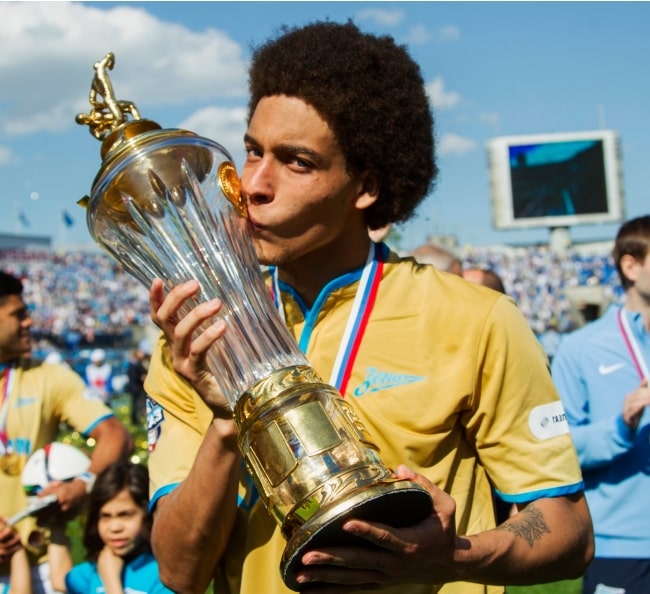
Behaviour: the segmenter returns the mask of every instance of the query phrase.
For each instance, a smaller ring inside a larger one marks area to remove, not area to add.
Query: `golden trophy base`
[[[347,519],[356,518],[401,527],[413,525],[432,514],[433,503],[429,492],[416,482],[397,478],[381,461],[377,447],[359,419],[350,403],[343,399],[334,387],[321,381],[314,369],[307,365],[294,365],[273,371],[240,397],[235,408],[235,418],[240,429],[239,444],[250,472],[267,509],[276,520],[287,543],[280,565],[281,574],[286,586],[296,591],[300,589],[295,579],[305,552],[316,548],[351,545],[372,546],[366,541],[343,531],[341,527]]]
[[[288,541],[281,562],[280,569],[283,580],[290,589],[300,591],[300,586],[296,581],[296,576],[302,567],[301,558],[307,551],[328,547],[352,545],[373,548],[372,544],[358,537],[345,532],[341,528],[346,521],[352,518],[388,524],[394,527],[404,527],[416,524],[432,514],[432,501],[430,495],[418,484],[411,481],[395,479],[396,480],[363,488],[357,493],[349,494],[329,509],[325,509],[301,526]],[[310,589],[315,584],[309,583]]]

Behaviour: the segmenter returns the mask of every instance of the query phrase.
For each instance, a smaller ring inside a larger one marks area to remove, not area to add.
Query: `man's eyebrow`
[[[283,143],[272,148],[275,153],[281,153],[295,155],[300,155],[308,157],[318,166],[322,166],[324,162],[323,156],[319,153],[308,147],[301,145],[285,144]],[[244,135],[244,143],[255,146],[260,146],[260,143],[255,138],[248,134]]]
[[[25,304],[21,305],[18,305],[9,310],[9,315],[22,315],[29,312],[29,307]]]

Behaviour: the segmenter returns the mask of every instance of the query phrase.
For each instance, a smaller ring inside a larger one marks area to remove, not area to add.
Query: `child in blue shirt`
[[[148,594],[171,593],[160,581],[157,563],[151,552],[150,542],[151,517],[148,511],[148,472],[146,467],[126,460],[115,463],[98,476],[89,496],[89,505],[84,540],[88,560],[72,568],[65,578],[67,593],[74,594]]]

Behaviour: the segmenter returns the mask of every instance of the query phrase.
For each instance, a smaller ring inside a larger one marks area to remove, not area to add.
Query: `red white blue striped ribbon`
[[[371,242],[367,259],[360,278],[359,285],[337,354],[330,378],[330,384],[336,387],[343,396],[345,393],[360,346],[363,340],[364,333],[374,305],[383,273],[383,263],[380,244]],[[280,294],[277,267],[273,272],[273,281],[272,296],[280,314],[284,317]]]
[[[9,396],[14,377],[12,365],[8,365],[4,371],[4,384],[2,392],[2,403],[0,409],[0,449],[0,455],[9,452],[8,443],[8,436],[6,428],[9,404]]]
[[[626,315],[625,314],[623,307],[620,307],[617,313],[619,328],[637,371],[641,379],[646,379],[650,382],[650,374],[644,356],[640,349],[637,341],[632,332]]]

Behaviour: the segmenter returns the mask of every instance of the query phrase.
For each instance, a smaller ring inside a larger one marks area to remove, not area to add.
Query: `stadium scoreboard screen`
[[[599,131],[498,137],[489,141],[487,145],[488,168],[492,205],[493,225],[498,229],[541,227],[555,228],[586,224],[617,223],[624,219],[624,205],[621,148],[618,134],[610,130]]]

